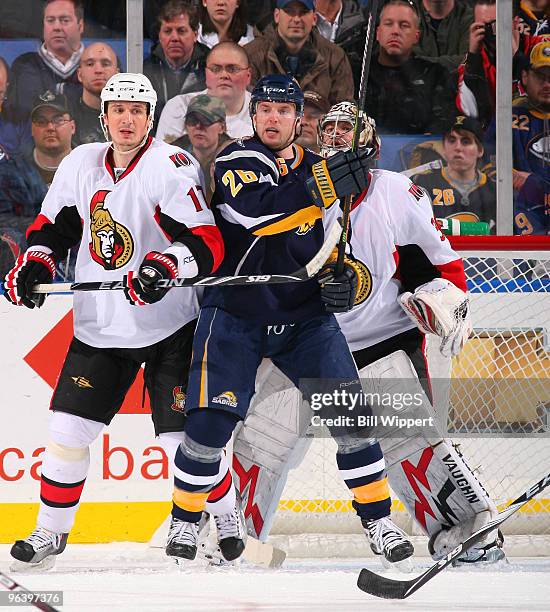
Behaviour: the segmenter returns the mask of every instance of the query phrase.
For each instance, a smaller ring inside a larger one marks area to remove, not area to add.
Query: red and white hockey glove
[[[458,355],[472,332],[468,295],[446,279],[437,278],[418,287],[414,293],[406,292],[400,295],[398,299],[401,306],[406,313],[422,332],[434,334],[441,337],[440,351],[443,356],[448,357]]]
[[[46,294],[41,294],[33,293],[33,288],[36,284],[49,283],[53,281],[55,274],[55,262],[52,256],[47,252],[31,248],[18,257],[14,266],[5,276],[4,285],[4,294],[8,301],[15,305],[19,306],[23,305],[31,309],[42,306],[44,302]]]
[[[155,303],[161,300],[169,290],[169,288],[160,288],[156,287],[157,281],[164,279],[175,279],[178,275],[178,269],[176,257],[170,254],[160,253],[156,251],[150,251],[144,258],[137,273],[131,271],[122,278],[125,285],[124,293],[127,300],[133,305],[137,305],[141,306]]]

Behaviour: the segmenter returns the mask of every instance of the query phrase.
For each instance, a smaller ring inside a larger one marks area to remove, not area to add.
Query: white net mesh
[[[502,507],[550,470],[550,338],[550,251],[521,252],[463,252],[471,296],[474,333],[462,354],[451,363],[443,361],[433,341],[427,350],[432,377],[447,377],[452,368],[449,398],[436,398],[436,405],[448,407],[448,425],[450,436],[455,435],[464,455],[497,504]],[[335,443],[329,439],[314,439],[301,466],[290,472],[272,532],[276,534],[332,534],[360,533],[360,525],[351,508],[349,492],[342,483],[335,465]],[[505,533],[550,535],[550,494],[545,492],[505,524]],[[399,501],[393,499],[392,512],[397,522],[411,534],[420,533]],[[281,401],[293,401],[292,391],[280,397]],[[324,536],[318,540],[330,546],[331,538]]]

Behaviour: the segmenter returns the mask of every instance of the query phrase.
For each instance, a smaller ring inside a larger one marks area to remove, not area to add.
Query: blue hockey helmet
[[[294,104],[296,109],[296,114],[301,117],[304,109],[304,95],[297,81],[293,78],[287,75],[277,74],[263,76],[257,83],[252,91],[250,105],[249,109],[251,118],[255,114],[257,103],[262,101],[273,102],[285,102]]]

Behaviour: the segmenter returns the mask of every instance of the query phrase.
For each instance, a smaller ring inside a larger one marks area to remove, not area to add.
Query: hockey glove
[[[314,204],[322,208],[328,208],[339,198],[354,194],[359,194],[369,185],[369,171],[376,157],[376,150],[372,148],[363,148],[356,152],[350,151],[340,152],[329,158],[315,163],[312,167],[313,176],[307,179],[306,188],[312,195]]]
[[[321,286],[321,299],[325,306],[326,311],[332,313],[338,313],[347,312],[353,308],[357,293],[359,282],[359,277],[356,270],[350,261],[345,261],[342,274],[336,276],[336,263],[331,263],[324,266],[318,275],[318,281]]]
[[[406,292],[400,295],[398,299],[401,306],[406,313],[422,332],[434,334],[441,337],[440,351],[443,356],[449,357],[458,355],[472,332],[468,295],[448,280],[439,277],[418,287],[414,293]]]
[[[42,306],[44,302],[46,294],[41,294],[33,293],[33,288],[36,284],[45,283],[51,283],[55,275],[55,262],[52,256],[44,251],[30,249],[19,256],[13,268],[6,274],[4,282],[4,295],[12,304],[20,306],[23,305],[31,309]]]
[[[155,303],[161,300],[169,290],[169,288],[156,288],[157,281],[164,279],[172,279],[177,278],[178,274],[177,260],[175,256],[155,251],[151,251],[145,257],[137,273],[132,271],[123,277],[123,281],[125,285],[124,293],[127,300],[133,305],[137,305],[141,306]]]

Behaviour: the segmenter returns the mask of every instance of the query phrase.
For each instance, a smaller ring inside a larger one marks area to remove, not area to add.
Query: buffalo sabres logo
[[[314,228],[315,222],[311,222],[307,221],[299,226],[296,231],[297,236],[298,235],[304,235],[306,234]]]
[[[212,399],[212,403],[215,403],[232,407],[237,407],[238,403],[237,398],[234,392],[230,391],[225,392],[220,394]]]
[[[92,259],[98,263],[106,270],[112,270],[120,268],[128,263],[133,255],[134,249],[132,236],[126,227],[114,220],[110,212],[105,206],[105,199],[110,192],[106,190],[99,190],[93,197],[90,204],[90,226],[91,240],[89,247]]]
[[[191,165],[191,161],[183,152],[179,152],[169,156],[170,159],[174,164],[177,168]]]
[[[550,160],[550,136],[543,136],[532,143],[529,148],[531,153],[537,158],[543,161],[543,163],[548,163]]]
[[[177,386],[173,388],[173,402],[170,408],[175,411],[180,412],[184,412],[185,408],[185,404],[186,394],[182,390],[182,386]]]

